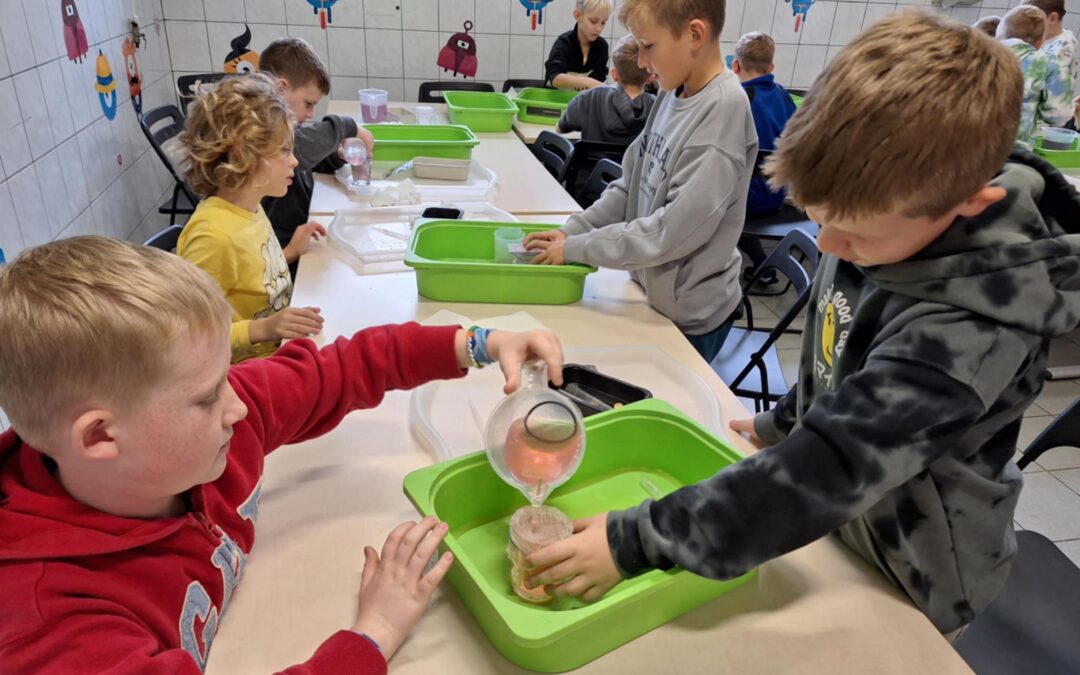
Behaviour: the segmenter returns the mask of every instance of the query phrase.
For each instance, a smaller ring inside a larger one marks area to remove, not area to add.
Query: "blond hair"
[[[993,15],[982,17],[973,24],[973,28],[986,34],[991,37],[996,37],[997,30],[1002,20],[1002,16]]]
[[[17,432],[33,444],[44,444],[77,406],[89,403],[128,405],[168,376],[167,350],[179,336],[226,336],[232,313],[216,282],[203,271],[180,258],[164,251],[100,236],[84,236],[60,240],[23,251],[14,261],[0,269],[0,335],[0,403]]]
[[[942,217],[977,191],[999,170],[1011,150],[1019,126],[1023,80],[1017,59],[1004,45],[962,24],[927,11],[909,10],[892,14],[866,30],[845,47],[820,75],[779,139],[777,151],[764,167],[774,187],[787,186],[792,199],[801,206],[817,206],[838,220],[900,211],[907,217]]]
[[[739,62],[743,70],[753,74],[763,74],[768,72],[773,65],[775,54],[775,42],[770,36],[762,32],[755,31],[742,36],[736,45],[734,52],[735,57]]]
[[[256,74],[226,78],[218,87],[199,95],[192,107],[179,139],[188,151],[188,164],[185,177],[188,186],[200,195],[212,195],[223,189],[233,190],[250,184],[263,160],[292,147],[294,116],[271,79],[266,74]]]
[[[680,35],[692,20],[697,19],[704,21],[708,26],[710,39],[716,39],[724,29],[726,0],[625,0],[620,7],[618,16],[621,23],[629,28],[631,24],[644,25],[655,23],[661,25],[674,35]]]
[[[1015,38],[1034,46],[1045,36],[1046,16],[1045,12],[1037,7],[1029,5],[1022,5],[1014,8],[1005,14],[997,30],[997,37],[1003,39]]]
[[[293,89],[315,84],[324,96],[330,92],[330,75],[318,55],[308,42],[299,37],[288,37],[274,40],[263,50],[259,57],[259,69],[287,82]]]
[[[584,15],[593,14],[601,14],[609,17],[614,10],[614,4],[613,0],[576,0],[575,5],[575,9]]]
[[[1042,10],[1048,17],[1052,13],[1057,13],[1060,21],[1066,14],[1066,4],[1064,0],[1022,0],[1021,5],[1033,6]]]
[[[611,55],[612,61],[620,82],[626,86],[639,87],[643,85],[648,78],[648,71],[638,65],[639,46],[635,38],[631,35],[626,35],[618,41]]]

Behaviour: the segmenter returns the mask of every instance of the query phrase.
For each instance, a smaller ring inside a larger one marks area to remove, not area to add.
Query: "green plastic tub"
[[[803,103],[803,97],[795,94],[789,94],[792,100],[797,107],[801,107]]]
[[[1058,150],[1046,149],[1042,147],[1043,140],[1041,136],[1035,141],[1034,152],[1048,161],[1056,167],[1060,169],[1075,169],[1080,168],[1080,149],[1076,140],[1074,141],[1072,150]]]
[[[494,231],[501,228],[518,228],[527,233],[555,229],[558,225],[536,225],[513,223],[449,220],[438,220],[417,224],[404,263],[415,269],[419,294],[436,301],[461,302],[557,305],[573,303],[581,299],[586,276],[597,268],[578,264],[556,266],[495,263]]]
[[[541,88],[525,88],[520,91],[515,99],[518,109],[518,117],[521,121],[540,124],[555,125],[565,111],[569,103],[578,93],[578,91]]]
[[[375,141],[373,161],[391,161],[404,162],[419,156],[455,159],[471,159],[472,149],[480,142],[468,127],[453,125],[414,125],[392,124],[372,124],[363,126],[372,133]]]
[[[564,672],[578,667],[748,581],[756,571],[725,582],[709,580],[678,568],[664,572],[655,570],[622,582],[590,606],[574,600],[557,600],[545,605],[532,605],[518,598],[510,587],[507,552],[509,516],[527,500],[498,477],[482,451],[409,473],[404,480],[404,491],[422,515],[435,515],[450,526],[444,545],[456,556],[447,579],[497,650],[515,665],[541,672]],[[615,509],[624,509],[707,478],[740,459],[741,455],[668,404],[654,399],[586,418],[587,445],[583,461],[573,478],[556,490],[546,503],[556,506],[573,519]]]
[[[512,130],[513,118],[518,111],[517,105],[505,94],[487,92],[447,91],[443,94],[446,101],[451,123],[466,126],[474,132],[506,132]]]

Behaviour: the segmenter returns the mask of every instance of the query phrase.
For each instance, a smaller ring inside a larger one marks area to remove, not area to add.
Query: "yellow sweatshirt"
[[[282,249],[261,206],[253,213],[217,197],[210,197],[200,203],[181,234],[176,248],[179,255],[209,273],[219,284],[233,310],[230,338],[234,363],[255,356],[271,354],[278,346],[278,342],[251,343],[249,329],[252,320],[266,318],[290,305],[292,290],[292,281]]]

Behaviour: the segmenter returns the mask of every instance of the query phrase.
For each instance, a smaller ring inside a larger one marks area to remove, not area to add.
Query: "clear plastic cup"
[[[519,228],[501,228],[494,231],[494,262],[507,264],[515,262],[509,250],[510,244],[519,244],[523,242],[525,235],[524,231]]]
[[[510,580],[512,588],[517,595],[528,602],[538,604],[550,601],[553,597],[546,593],[543,587],[528,589],[525,585],[525,578],[538,570],[526,564],[527,556],[551,544],[571,536],[573,529],[572,521],[562,511],[550,506],[527,506],[519,509],[511,516],[509,526],[510,534],[507,553],[511,563]]]

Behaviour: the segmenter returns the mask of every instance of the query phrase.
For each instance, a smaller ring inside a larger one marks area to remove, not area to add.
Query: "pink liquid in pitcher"
[[[539,504],[546,496],[551,482],[559,482],[574,469],[582,446],[582,434],[580,428],[567,440],[559,442],[547,442],[536,437],[526,431],[524,419],[519,419],[512,422],[507,432],[505,444],[505,458],[507,467],[516,480],[525,488],[532,503]]]

